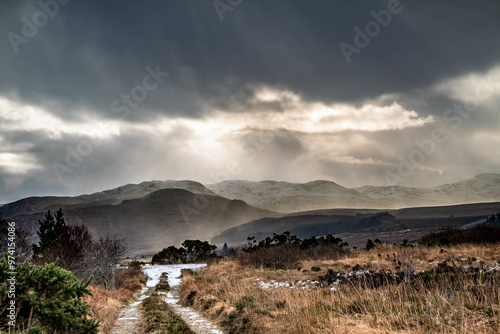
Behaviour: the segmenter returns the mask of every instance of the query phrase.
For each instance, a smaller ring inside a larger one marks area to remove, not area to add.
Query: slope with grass
[[[280,270],[242,265],[236,260],[211,265],[206,270],[186,276],[181,287],[181,301],[191,305],[231,333],[446,333],[472,333],[481,334],[500,332],[500,245],[483,246],[469,245],[423,248],[386,246],[382,245],[370,251],[353,250],[336,260],[322,259],[303,260],[297,264],[298,269]],[[408,273],[409,280],[403,279],[404,272]]]

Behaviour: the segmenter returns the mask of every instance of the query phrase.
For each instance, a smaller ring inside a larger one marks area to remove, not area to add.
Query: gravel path
[[[171,307],[186,323],[193,331],[199,334],[224,334],[224,332],[215,325],[192,308],[183,306],[177,303],[179,302],[178,289],[182,279],[180,277],[182,269],[197,269],[205,266],[205,264],[184,264],[180,265],[163,265],[145,266],[144,270],[149,279],[147,283],[147,287],[153,287],[159,282],[159,278],[164,271],[168,274],[168,279],[171,290],[168,292],[165,300]]]
[[[225,334],[217,326],[190,307],[185,307],[179,304],[178,288],[181,282],[180,276],[182,269],[197,269],[205,266],[205,264],[183,264],[179,265],[149,265],[143,267],[145,274],[149,277],[146,286],[148,287],[142,290],[140,299],[136,302],[123,308],[111,331],[112,334],[138,334],[143,332],[140,328],[141,318],[140,305],[143,299],[149,297],[146,293],[148,289],[153,287],[157,284],[162,273],[166,272],[168,275],[168,279],[171,289],[166,296],[165,302],[180,316],[193,331],[199,334]]]
[[[138,306],[142,303],[142,300],[149,296],[146,293],[148,289],[144,288],[141,292],[140,297],[138,301],[132,304],[125,306],[120,312],[119,316],[111,330],[111,334],[138,334],[143,332],[140,329],[141,317],[141,313]]]

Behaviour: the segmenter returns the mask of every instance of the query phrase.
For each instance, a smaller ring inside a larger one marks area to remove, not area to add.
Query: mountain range
[[[207,188],[221,196],[231,199],[240,199],[251,205],[279,212],[293,212],[311,210],[338,208],[362,208],[395,209],[407,207],[433,206],[500,201],[500,174],[482,174],[464,181],[428,188],[419,188],[396,186],[367,186],[355,188],[346,188],[330,181],[315,181],[301,184],[297,183],[270,181],[253,182],[236,180],[230,180],[207,185]]]
[[[30,197],[0,206],[0,217],[30,225],[36,231],[38,220],[43,218],[47,210],[55,211],[61,207],[69,224],[86,224],[92,232],[98,235],[118,234],[127,238],[130,254],[149,254],[169,245],[178,245],[185,239],[200,239],[209,240],[227,230],[251,221],[266,218],[279,218],[287,216],[304,216],[304,211],[344,209],[342,214],[365,213],[391,209],[500,201],[500,174],[482,174],[473,178],[459,182],[431,188],[415,188],[396,186],[367,186],[356,188],[346,188],[333,182],[320,180],[304,183],[294,183],[275,181],[254,181],[231,180],[206,185],[193,181],[149,181],[138,184],[130,184],[100,192],[72,197]]]

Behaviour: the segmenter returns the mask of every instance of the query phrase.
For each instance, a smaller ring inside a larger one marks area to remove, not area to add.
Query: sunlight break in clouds
[[[4,97],[0,97],[0,130],[5,131],[9,131],[22,129],[24,131],[44,131],[51,139],[60,138],[64,135],[82,135],[100,139],[114,135],[119,135],[119,128],[117,124],[110,124],[104,128],[99,122],[88,120],[78,123],[65,121],[55,116],[48,111],[38,106],[26,105],[22,104]]]
[[[494,97],[500,96],[500,66],[496,66],[484,73],[471,73],[444,81],[436,86],[436,91],[445,94],[451,98],[460,100],[466,103],[478,103],[470,99],[473,97],[478,100],[482,101]]]
[[[247,129],[274,130],[278,129],[306,133],[340,132],[347,130],[371,131],[394,130],[402,130],[406,128],[419,127],[434,121],[433,116],[421,117],[413,110],[405,110],[401,105],[394,101],[390,106],[379,106],[372,103],[365,104],[360,108],[347,104],[338,104],[326,105],[321,103],[305,102],[296,94],[289,91],[277,90],[266,87],[256,91],[254,99],[257,103],[252,110],[238,113],[217,110],[212,112],[203,119],[195,120],[178,119],[174,120],[164,120],[159,127],[164,131],[168,131],[181,124],[195,133],[202,135],[205,141],[215,143],[218,138],[235,131],[239,131]],[[267,104],[261,106],[257,102],[278,103],[283,107],[284,111],[280,112],[265,109]]]
[[[3,153],[0,152],[0,167],[4,168],[8,172],[15,173],[19,173],[21,174],[30,171],[40,169],[42,168],[36,164],[33,159],[29,157],[25,154]]]

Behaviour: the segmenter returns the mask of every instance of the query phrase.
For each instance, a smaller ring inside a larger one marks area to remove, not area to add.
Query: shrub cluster
[[[141,268],[141,262],[137,261],[130,261],[127,268],[120,268],[115,271],[116,289],[126,289],[133,292],[137,291],[141,288],[141,284],[145,284],[147,280],[147,277],[144,273]]]
[[[36,264],[44,264],[53,262],[58,259],[59,266],[72,272],[80,279],[88,279],[92,274],[94,277],[93,284],[99,285],[107,289],[111,289],[115,288],[115,281],[114,270],[119,261],[124,255],[127,248],[122,238],[109,236],[101,237],[96,240],[84,225],[78,226],[70,225],[66,224],[62,210],[60,209],[53,216],[49,210],[44,220],[39,221],[40,228],[37,232],[39,239],[39,244],[33,244],[33,262]]]
[[[266,267],[278,269],[285,269],[296,268],[299,261],[306,259],[314,259],[337,258],[346,252],[345,247],[349,245],[341,239],[330,235],[318,237],[312,237],[302,240],[286,231],[281,234],[274,233],[272,238],[269,237],[259,242],[256,241],[254,237],[247,238],[248,244],[243,250],[243,254],[239,255],[239,262],[244,265],[250,265],[254,267]]]
[[[479,225],[473,228],[465,230],[453,227],[448,227],[442,228],[438,231],[427,234],[421,237],[420,243],[427,246],[432,246],[436,245],[443,246],[449,246],[467,243],[478,244],[489,244],[500,243],[500,228],[483,225]]]
[[[0,242],[0,254],[4,253],[0,263],[0,331],[31,333],[98,333],[99,321],[92,318],[93,313],[87,301],[93,298],[88,286],[91,282],[107,289],[114,289],[116,276],[119,286],[125,288],[127,292],[136,290],[142,286],[137,276],[142,273],[140,266],[132,267],[115,274],[116,265],[127,249],[122,238],[108,236],[95,239],[85,226],[67,225],[61,208],[53,216],[49,210],[40,224],[38,232],[39,244],[30,245],[31,232],[21,225],[16,225],[15,233],[16,249],[7,251],[5,241]],[[0,232],[5,230],[10,223],[0,218]],[[22,264],[16,265],[20,258],[27,260]],[[15,317],[15,327],[8,321]],[[31,248],[33,252],[30,264]]]
[[[98,333],[99,322],[91,318],[89,305],[81,299],[86,295],[90,295],[88,288],[90,281],[82,282],[77,279],[73,273],[57,266],[57,262],[37,267],[26,261],[21,265],[17,266],[15,277],[15,305],[17,314],[15,319],[16,329],[27,329],[33,332],[47,332],[52,333],[59,332],[82,333]],[[6,252],[0,262],[0,305],[9,305],[12,298],[11,280],[12,276]],[[7,321],[9,320],[7,307],[2,307],[0,315],[0,329],[7,330],[12,330]]]
[[[213,258],[217,258],[217,256],[214,252],[217,247],[208,243],[207,241],[193,240],[185,240],[182,244],[183,247],[178,248],[174,246],[170,246],[162,250],[153,256],[151,263],[154,264],[172,264],[185,263],[206,262]]]

